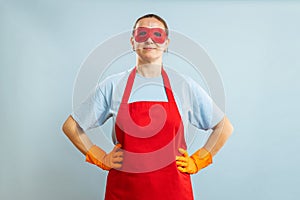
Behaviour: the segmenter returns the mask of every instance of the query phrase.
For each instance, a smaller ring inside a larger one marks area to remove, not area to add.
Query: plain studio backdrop
[[[0,0],[0,79],[1,131],[0,148],[1,152],[0,167],[0,199],[7,200],[25,199],[36,200],[65,199],[63,200],[102,199],[104,194],[106,172],[84,162],[84,156],[77,151],[62,132],[61,126],[72,110],[72,97],[74,84],[81,65],[93,49],[113,36],[130,30],[138,17],[148,13],[155,13],[165,18],[172,30],[178,31],[203,47],[217,68],[222,78],[226,96],[226,113],[235,127],[233,135],[215,158],[212,165],[192,177],[195,200],[217,200],[221,199],[236,200],[266,200],[294,200],[299,198],[299,188],[300,182],[299,169],[300,157],[297,151],[300,145],[299,126],[300,78],[300,61],[299,57],[300,47],[300,3],[296,1],[202,1],[190,0],[132,1],[68,0],[60,1],[46,0],[42,1],[32,0]],[[91,136],[107,150],[111,148],[108,132],[104,137],[96,131]],[[190,153],[201,146],[201,141],[196,139],[191,146]],[[133,67],[135,60],[130,53],[131,64],[127,67]],[[166,59],[172,60],[171,55],[166,55]],[[186,69],[187,74],[192,73]],[[171,60],[168,65],[173,65]]]

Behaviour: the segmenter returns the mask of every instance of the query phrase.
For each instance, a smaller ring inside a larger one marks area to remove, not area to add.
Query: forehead
[[[137,27],[144,27],[155,28],[153,27],[158,28],[163,28],[163,29],[165,28],[163,23],[158,20],[155,18],[146,18],[139,20],[139,21],[136,26]]]

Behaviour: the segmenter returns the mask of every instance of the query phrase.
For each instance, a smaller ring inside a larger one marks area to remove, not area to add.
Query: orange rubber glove
[[[117,169],[122,167],[123,156],[123,152],[121,150],[121,144],[117,144],[112,151],[108,154],[98,146],[94,145],[89,149],[86,155],[86,162],[96,165],[102,169],[105,170],[109,171],[112,167],[113,168]]]
[[[176,162],[178,170],[182,172],[190,174],[194,174],[212,163],[212,157],[211,153],[206,150],[205,148],[201,148],[197,151],[191,156],[188,155],[187,151],[181,148],[179,148],[179,152],[184,155],[182,156],[176,156]]]

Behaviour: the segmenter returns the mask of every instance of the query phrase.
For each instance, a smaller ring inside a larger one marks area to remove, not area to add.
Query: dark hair
[[[161,24],[162,22],[165,28],[166,33],[168,36],[168,28],[167,24],[164,19],[163,19],[157,15],[153,14],[146,14],[146,15],[139,17],[136,21],[133,27],[133,31],[135,29],[137,24],[141,19],[148,18],[154,18],[161,22]]]

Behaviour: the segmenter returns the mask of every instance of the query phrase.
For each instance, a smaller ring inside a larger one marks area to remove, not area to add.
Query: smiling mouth
[[[153,50],[157,48],[145,47],[142,49],[149,50]]]

